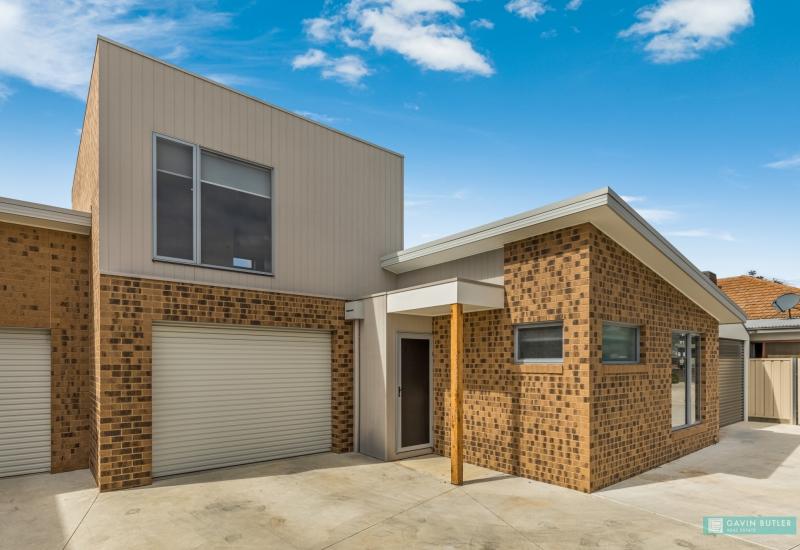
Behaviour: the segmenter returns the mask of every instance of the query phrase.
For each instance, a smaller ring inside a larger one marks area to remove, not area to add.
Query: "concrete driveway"
[[[800,428],[785,426],[742,424],[725,429],[720,444],[595,494],[588,495],[471,466],[465,468],[466,485],[457,489],[448,484],[449,461],[433,456],[386,464],[360,455],[318,455],[162,479],[150,487],[98,494],[87,470],[56,475],[36,475],[0,480],[0,547],[13,549],[304,548],[536,548],[548,549],[597,548],[757,548],[746,540],[702,535],[702,515],[727,514],[800,515]],[[751,541],[783,550],[800,544],[798,537],[753,537]]]

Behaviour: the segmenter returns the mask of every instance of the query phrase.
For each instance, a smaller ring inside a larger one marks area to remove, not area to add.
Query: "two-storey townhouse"
[[[39,388],[0,402],[20,414],[0,427],[18,435],[0,444],[8,466],[1,474],[89,467],[103,490],[148,484],[158,476],[327,451],[358,451],[387,461],[430,452],[452,455],[454,483],[460,482],[461,460],[585,491],[595,490],[715,442],[719,435],[718,324],[741,324],[744,315],[713,283],[610,189],[604,189],[403,250],[403,157],[104,39],[98,40],[73,188],[73,211],[11,201],[0,204],[3,264],[0,285],[8,305],[0,320],[0,348],[15,350],[11,361],[0,360],[0,376],[17,376],[18,388]]]

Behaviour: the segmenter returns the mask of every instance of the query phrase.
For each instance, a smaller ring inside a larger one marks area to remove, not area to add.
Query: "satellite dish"
[[[794,293],[788,293],[780,296],[773,301],[772,306],[781,313],[788,312],[791,319],[791,309],[798,305],[800,302],[800,294]]]

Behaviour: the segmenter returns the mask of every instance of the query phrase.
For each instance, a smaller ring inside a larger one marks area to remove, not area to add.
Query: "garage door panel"
[[[51,342],[49,330],[4,329],[0,328],[0,477],[50,471],[51,419]]]
[[[741,341],[725,339],[719,339],[719,409],[720,427],[744,420],[744,347]]]
[[[154,475],[158,476],[327,451],[331,446],[331,338],[329,333],[306,331],[196,325],[156,325],[153,329],[153,449]]]

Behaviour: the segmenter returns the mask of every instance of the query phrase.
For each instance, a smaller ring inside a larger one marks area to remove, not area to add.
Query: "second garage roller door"
[[[331,335],[327,332],[219,327],[203,325],[154,325],[153,333],[153,474],[160,476],[328,451],[331,447]]]

